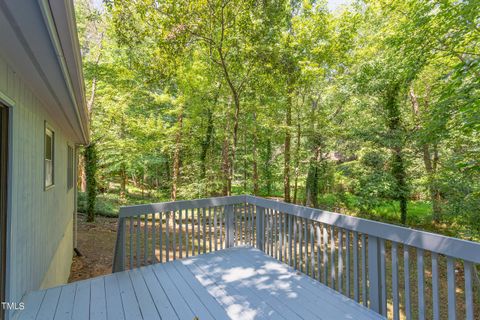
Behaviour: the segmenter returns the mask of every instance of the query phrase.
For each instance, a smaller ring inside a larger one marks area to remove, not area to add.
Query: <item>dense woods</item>
[[[120,203],[128,203],[133,189],[150,202],[247,193],[281,198],[286,201],[432,229],[445,225],[464,238],[477,238],[480,233],[480,6],[478,1],[362,0],[329,11],[326,1],[206,0],[202,1],[170,0],[107,1],[101,6],[87,0],[76,0],[76,7],[91,123],[92,142],[81,161],[80,183],[90,199],[89,211],[93,220],[95,194],[117,194]]]

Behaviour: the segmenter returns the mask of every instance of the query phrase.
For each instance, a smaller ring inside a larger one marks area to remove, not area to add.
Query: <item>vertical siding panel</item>
[[[0,58],[0,92],[6,94],[7,90],[7,65],[5,61],[4,60]]]
[[[9,262],[11,283],[10,292],[13,301],[19,301],[26,292],[39,288],[49,268],[58,247],[65,234],[68,223],[72,220],[74,194],[72,190],[68,191],[66,187],[67,149],[67,140],[58,126],[52,121],[39,101],[34,94],[23,82],[9,65],[0,56],[0,92],[14,101],[12,108],[12,147],[11,151],[12,163],[12,183],[11,187],[12,195],[11,219],[12,237],[10,248],[13,253]],[[43,179],[44,125],[45,119],[55,130],[55,187],[48,191],[44,191]],[[65,269],[70,262],[66,256]]]

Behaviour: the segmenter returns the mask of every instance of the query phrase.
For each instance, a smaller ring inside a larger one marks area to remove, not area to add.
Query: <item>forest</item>
[[[79,208],[89,214],[90,221],[97,214],[116,214],[119,205],[238,194],[252,194],[323,209],[434,231],[467,239],[480,239],[480,3],[476,0],[455,1],[451,0],[354,0],[332,9],[327,1],[301,0],[168,0],[106,1],[75,0],[76,16],[82,54],[88,106],[91,123],[91,144],[82,150],[79,169]]]

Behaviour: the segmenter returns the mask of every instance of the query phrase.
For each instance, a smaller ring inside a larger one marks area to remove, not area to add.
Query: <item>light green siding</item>
[[[27,82],[17,76],[14,69],[0,57],[0,99],[10,101],[10,114],[12,118],[11,155],[12,167],[10,188],[11,210],[8,217],[10,221],[10,236],[8,242],[10,249],[10,258],[7,257],[9,286],[7,294],[9,300],[19,302],[27,292],[40,288],[45,281],[51,284],[51,275],[47,274],[53,260],[65,263],[64,272],[70,268],[72,253],[72,243],[60,246],[62,239],[70,239],[74,206],[74,188],[67,191],[67,140],[54,119],[56,115],[48,115],[42,105],[28,87]],[[54,166],[54,187],[44,190],[44,132],[45,120],[55,133]],[[57,278],[59,283],[67,280],[64,275]],[[57,266],[52,270],[58,270]]]

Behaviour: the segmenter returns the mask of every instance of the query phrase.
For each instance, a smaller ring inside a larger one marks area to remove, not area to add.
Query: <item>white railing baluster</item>
[[[172,212],[173,216],[173,238],[172,236],[173,243],[172,248],[173,256],[173,260],[176,260],[177,252],[177,245],[176,241],[177,235],[177,226],[176,211],[174,211]]]
[[[409,263],[409,246],[405,245],[403,245],[404,265],[404,278],[405,300],[405,314],[406,320],[410,320],[411,318],[411,308],[410,289],[410,273],[409,268],[410,270]]]
[[[362,233],[361,236],[361,252],[362,258],[361,256],[362,264],[362,302],[365,307],[368,307],[367,288],[366,264],[366,238],[364,233]]]
[[[207,209],[205,208],[203,208],[202,220],[202,224],[203,242],[203,253],[207,253]]]
[[[465,290],[465,299],[466,319],[469,320],[473,320],[474,316],[473,300],[472,285],[472,274],[475,270],[472,263],[468,261],[464,261],[464,268]]]
[[[189,222],[189,209],[186,209],[185,212],[185,220],[186,218],[185,224],[186,228],[185,233],[185,248],[186,258],[190,257],[189,256],[190,239]]]
[[[207,251],[211,252],[212,250],[212,236],[211,213],[211,207],[209,207],[208,210],[208,232],[209,246],[209,250]]]
[[[255,241],[256,248],[264,252],[265,252],[265,221],[264,217],[265,213],[265,209],[258,206],[253,206],[251,211],[255,211],[255,218],[256,216],[255,222],[256,224],[255,228],[256,232]]]
[[[304,244],[305,242],[304,248],[304,252],[305,270],[305,274],[307,274],[308,276],[309,270],[309,266],[308,261],[309,263],[308,256],[308,235],[307,230],[308,220],[306,219],[304,219],[303,229],[304,235]]]
[[[234,247],[235,242],[234,241],[235,226],[234,224],[235,216],[234,205],[229,205],[225,207],[225,231],[226,245],[225,243],[226,248],[229,248]]]
[[[293,232],[292,227],[292,215],[288,214],[286,214],[286,219],[288,222],[288,265],[291,266],[292,266],[293,260],[292,256],[293,252],[292,243],[292,236]]]
[[[253,205],[249,205],[249,211],[251,220],[251,241],[250,245],[253,246],[255,245],[256,241],[255,218],[256,217],[255,212],[255,208]]]
[[[299,238],[299,259],[299,269],[302,273],[304,271],[303,264],[303,232],[304,234],[303,227],[303,218],[299,218],[299,226],[298,230]]]
[[[136,267],[139,267],[140,265],[140,239],[141,217],[139,214],[137,217],[136,236]]]
[[[244,228],[243,239],[243,245],[249,245],[249,228],[248,211],[248,207],[246,203],[245,203],[243,207],[244,212],[243,213],[243,224]]]
[[[364,299],[368,301],[368,305],[370,309],[378,313],[382,313],[381,302],[381,269],[380,238],[370,235],[369,234],[367,243],[368,249],[368,258],[368,298]],[[364,281],[367,282],[367,279]]]
[[[297,217],[295,216],[292,217],[293,229],[293,236],[294,254],[293,259],[294,269],[297,269]]]
[[[381,314],[386,317],[387,315],[387,294],[386,273],[386,258],[385,241],[384,239],[380,239],[380,277],[381,285],[380,283],[381,297],[381,310],[382,310]]]
[[[238,228],[239,225],[238,220],[238,208],[237,204],[232,206],[233,210],[233,218],[232,222],[233,230],[233,246],[237,246],[238,244],[239,233]]]
[[[399,318],[399,301],[398,278],[398,252],[397,248],[398,246],[396,242],[392,242],[391,254],[392,262],[392,286],[393,308],[393,318],[394,320],[398,320]]]
[[[337,290],[341,293],[343,293],[343,286],[342,282],[343,278],[343,234],[342,229],[338,229],[338,273],[337,278],[338,276],[337,285]]]
[[[311,268],[311,277],[314,278],[315,278],[315,252],[314,247],[315,247],[314,227],[312,223],[310,223],[310,244]]]
[[[278,256],[280,252],[280,238],[278,234],[279,233],[279,229],[278,225],[280,222],[278,218],[278,211],[275,210],[273,214],[273,222],[275,233],[274,232],[275,250],[275,259],[279,260],[278,259]]]
[[[324,268],[323,271],[324,284],[328,286],[329,281],[328,280],[328,270],[329,268],[328,263],[329,265],[328,256],[328,232],[325,224],[322,225],[323,233],[323,264]]]
[[[335,228],[332,226],[330,226],[330,243],[331,241],[330,250],[330,276],[331,288],[335,289],[335,277],[336,272],[335,263],[335,248],[336,250],[335,241]]]
[[[348,230],[346,230],[345,238],[346,240],[346,250],[345,254],[346,258],[346,289],[346,295],[347,297],[351,297],[350,283],[350,257],[351,259],[350,252],[350,231]]]
[[[222,249],[224,248],[223,237],[223,228],[225,216],[224,211],[225,211],[225,207],[221,208],[219,208],[220,212],[219,211],[220,219],[219,217],[220,223],[220,227],[219,225],[220,232],[219,236],[220,244],[220,249]]]
[[[157,260],[156,259],[156,215],[154,212],[152,215],[152,238],[151,243],[152,243],[151,247],[152,251],[152,261],[154,264]]]
[[[133,261],[133,245],[134,247],[133,240],[134,222],[133,216],[132,216],[130,217],[129,218],[129,268],[132,269],[134,268]]]
[[[217,207],[214,207],[214,250],[216,251],[218,250],[217,237],[217,231],[218,233],[217,226]]]
[[[182,236],[183,222],[183,210],[179,210],[179,258],[182,259],[183,257],[183,240]]]
[[[320,283],[321,281],[321,269],[322,271],[321,264],[321,241],[322,241],[320,225],[319,223],[316,223],[316,228],[317,240],[316,245],[317,243],[317,278]]]
[[[170,225],[171,212],[167,212],[166,215],[165,233],[166,257],[166,261],[169,262],[170,260],[170,230],[169,223]]]
[[[159,214],[159,240],[160,258],[160,263],[163,263],[163,214],[161,211]]]
[[[279,260],[282,261],[283,259],[283,231],[282,215],[279,211],[278,215],[279,233]]]
[[[144,216],[144,260],[143,258],[144,265],[147,265],[148,251],[148,216],[146,213]]]
[[[353,274],[354,280],[353,278],[354,288],[354,300],[358,302],[359,302],[359,292],[358,265],[358,232],[353,232]]]
[[[195,239],[195,226],[197,226],[197,233],[199,232],[198,230],[198,226],[195,221],[195,209],[192,208],[192,213],[191,211],[192,219],[192,239],[192,251],[191,255],[194,256],[195,254],[195,247],[196,243]]]
[[[201,227],[202,223],[201,216],[201,210],[199,207],[197,210],[197,253],[198,255],[201,254]]]
[[[269,226],[270,228],[269,221],[269,209],[263,209],[264,213],[264,217],[265,229],[264,233],[265,237],[265,242],[264,244],[265,248],[265,252],[268,256],[269,252],[270,245],[269,236]]]
[[[280,255],[281,257],[281,242],[282,236],[281,227],[280,212],[278,211],[276,211],[276,216],[275,214],[276,222],[276,247],[276,258],[277,260],[281,260]]]
[[[269,234],[270,250],[270,256],[274,257],[274,224],[273,215],[273,211],[271,208],[269,211],[269,230],[270,236]]]
[[[448,320],[452,320],[456,319],[456,297],[455,270],[455,259],[449,256],[448,258],[447,256],[447,276],[448,298]]]
[[[432,297],[433,303],[432,308],[433,306],[433,318],[434,320],[438,320],[440,318],[439,307],[439,298],[438,269],[438,256],[435,252],[431,254],[432,262]]]
[[[425,318],[425,310],[424,287],[424,253],[422,249],[417,248],[416,250],[417,254],[417,278],[418,300],[418,319],[420,320],[424,320]]]

